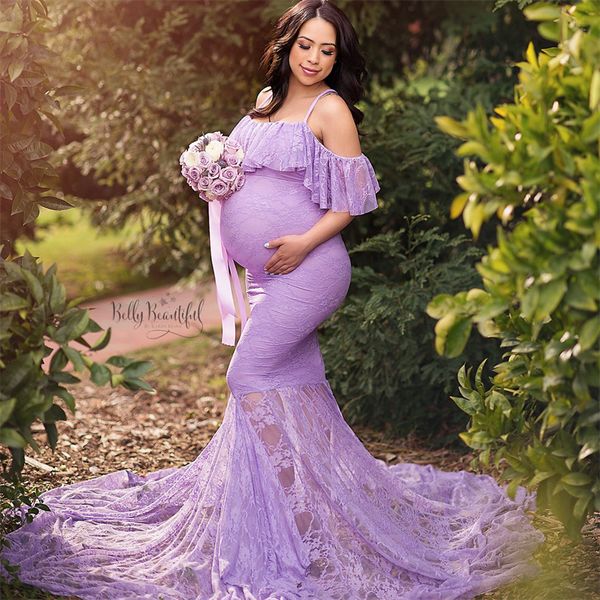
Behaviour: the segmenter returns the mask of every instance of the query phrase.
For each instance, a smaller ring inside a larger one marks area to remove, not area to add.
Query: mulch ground
[[[42,426],[36,428],[35,436],[44,448],[39,454],[29,454],[32,458],[54,468],[50,473],[28,464],[23,473],[25,480],[36,485],[41,491],[125,468],[143,474],[170,466],[182,466],[194,460],[215,433],[221,423],[228,396],[224,375],[233,349],[221,344],[217,335],[204,334],[195,339],[181,341],[129,355],[152,360],[156,367],[144,377],[158,392],[154,395],[144,392],[131,392],[122,388],[97,388],[86,379],[71,389],[77,400],[77,412],[59,425],[59,442],[54,453],[47,447]],[[557,520],[547,514],[534,516],[534,524],[544,532],[546,541],[535,555],[544,570],[535,580],[520,582],[481,596],[480,600],[589,600],[600,598],[600,513],[590,518],[583,531],[583,540],[577,544],[567,538]],[[468,469],[473,455],[448,449],[430,449],[414,436],[397,439],[386,438],[383,433],[367,428],[354,426],[353,430],[374,456],[392,464],[396,462],[429,463],[446,470]],[[1,589],[7,599],[22,600],[58,598],[24,585]],[[499,475],[490,469],[489,474]]]

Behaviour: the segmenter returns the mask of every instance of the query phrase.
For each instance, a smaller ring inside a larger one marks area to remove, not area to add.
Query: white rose
[[[183,157],[184,164],[189,167],[199,166],[200,163],[199,158],[199,153],[193,150],[189,150],[184,152]]]
[[[242,148],[239,148],[236,152],[236,157],[241,161],[244,157],[244,152]]]
[[[216,161],[220,158],[222,153],[224,149],[224,144],[216,140],[213,140],[206,146],[205,151],[209,157],[212,161]]]

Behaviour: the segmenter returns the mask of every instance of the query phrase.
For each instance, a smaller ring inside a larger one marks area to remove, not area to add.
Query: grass
[[[65,287],[69,298],[82,296],[88,299],[99,299],[155,287],[176,281],[176,277],[136,274],[132,265],[127,262],[120,247],[139,232],[139,225],[131,226],[118,231],[100,231],[98,227],[92,225],[85,210],[77,207],[63,211],[49,210],[42,207],[36,223],[36,240],[18,240],[16,246],[17,251],[20,255],[27,249],[33,255],[39,257],[46,270],[55,262],[59,278]]]

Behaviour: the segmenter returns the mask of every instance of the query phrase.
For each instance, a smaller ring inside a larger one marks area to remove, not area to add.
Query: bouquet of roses
[[[244,151],[236,140],[230,139],[219,131],[202,135],[188,146],[188,150],[182,153],[180,157],[181,172],[192,189],[198,192],[200,197],[205,201],[224,200],[242,187],[245,181],[245,175],[241,166],[244,155]]]

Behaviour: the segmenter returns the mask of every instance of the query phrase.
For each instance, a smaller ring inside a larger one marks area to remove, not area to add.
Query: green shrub
[[[93,350],[103,349],[110,341],[110,328],[92,348],[84,339],[85,333],[103,331],[89,316],[88,311],[77,308],[78,301],[66,302],[64,288],[55,277],[56,266],[52,265],[46,273],[28,252],[23,257],[14,257],[13,241],[20,229],[36,220],[40,205],[55,210],[69,209],[72,205],[53,195],[59,179],[50,158],[54,148],[43,141],[49,122],[62,134],[61,122],[52,112],[61,105],[55,97],[81,89],[76,86],[51,87],[47,72],[57,73],[48,67],[59,58],[42,43],[49,20],[46,0],[6,0],[0,23],[0,219],[7,244],[0,247],[0,302],[0,444],[8,447],[12,456],[11,475],[19,474],[24,464],[24,449],[29,445],[36,451],[38,446],[31,434],[31,424],[38,419],[42,420],[51,447],[55,449],[57,434],[56,422],[66,417],[63,409],[52,398],[59,397],[74,412],[74,398],[62,384],[76,383],[80,379],[63,370],[70,360],[75,371],[89,369],[92,381],[98,385],[122,385],[131,389],[153,389],[139,378],[152,365],[118,356],[111,357],[107,362],[123,370],[113,374],[105,364],[97,363],[69,345],[73,339]],[[44,343],[47,339],[61,346],[51,359],[48,374],[42,369],[42,360],[52,352]]]
[[[56,264],[43,273],[42,265],[27,251],[24,256],[14,257],[14,242],[21,234],[31,237],[40,206],[55,210],[69,209],[72,205],[54,195],[59,178],[51,159],[53,147],[47,143],[49,122],[63,136],[62,124],[53,112],[61,106],[56,97],[78,90],[77,86],[50,87],[48,63],[59,58],[42,43],[49,19],[45,0],[9,0],[2,3],[2,17],[0,21],[0,189],[0,338],[0,446],[6,446],[10,454],[0,453],[2,472],[0,482],[0,548],[9,546],[4,534],[48,508],[38,499],[39,493],[23,483],[21,476],[27,447],[38,452],[39,446],[32,434],[32,423],[42,421],[51,449],[56,449],[58,432],[56,422],[67,418],[63,407],[53,401],[58,398],[71,412],[75,413],[75,401],[67,386],[81,380],[65,369],[70,361],[75,372],[89,370],[92,383],[153,391],[152,387],[140,378],[151,366],[150,362],[133,360],[120,356],[112,356],[104,363],[98,363],[69,344],[74,340],[92,351],[102,349],[110,342],[110,328],[92,346],[83,337],[90,332],[103,332],[102,328],[89,317],[88,311],[77,308],[78,299],[67,303],[64,286],[56,278]],[[53,342],[57,347],[46,370],[42,360],[53,352],[46,342]],[[2,558],[2,566],[12,575],[18,574],[18,569]],[[121,372],[112,372],[107,365],[114,365]],[[4,509],[23,508],[19,513]],[[5,585],[0,581],[0,595]]]
[[[110,340],[111,328],[107,329],[92,346],[85,340],[86,333],[104,331],[89,315],[88,310],[77,308],[78,298],[67,303],[64,286],[56,278],[56,266],[52,265],[44,274],[41,264],[28,253],[11,261],[0,258],[0,446],[8,447],[11,459],[10,466],[6,466],[7,454],[0,453],[2,471],[0,482],[0,548],[10,545],[4,535],[26,520],[31,521],[39,511],[48,509],[38,498],[38,493],[22,483],[20,475],[25,463],[25,448],[30,447],[37,452],[40,448],[32,433],[32,425],[38,420],[42,422],[50,447],[55,450],[58,436],[57,421],[66,420],[66,412],[53,400],[58,399],[74,414],[76,401],[67,386],[81,381],[77,376],[65,370],[70,361],[75,372],[88,370],[92,382],[97,385],[121,386],[132,390],[143,389],[154,393],[154,388],[140,378],[153,364],[148,361],[137,361],[121,356],[112,356],[104,363],[95,362],[86,354],[70,345],[74,341],[94,352],[106,347]],[[46,370],[42,360],[54,351],[45,342],[53,342],[57,347]],[[13,576],[18,569],[3,559],[2,566]],[[120,368],[120,372],[112,372],[108,365]],[[23,512],[3,511],[23,507]]]
[[[34,222],[39,213],[39,205],[56,210],[68,209],[72,205],[53,193],[58,181],[56,169],[50,159],[53,149],[46,137],[48,123],[52,124],[62,136],[62,127],[52,112],[60,105],[56,97],[69,92],[68,88],[51,88],[45,63],[51,56],[58,63],[58,58],[42,42],[48,20],[48,11],[45,0],[30,2],[23,0],[3,0],[0,22],[0,221],[2,225],[0,233],[0,244],[4,244],[3,257],[13,254],[13,243],[16,238],[25,235],[32,237]]]
[[[401,434],[416,430],[423,434],[436,434],[436,444],[445,443],[449,429],[464,425],[464,415],[447,401],[448,394],[456,391],[454,372],[435,352],[431,321],[425,312],[426,304],[434,294],[444,292],[451,293],[466,285],[476,285],[480,280],[472,264],[481,254],[464,236],[454,238],[435,227],[426,228],[421,225],[428,217],[420,215],[410,219],[407,227],[390,233],[377,235],[351,249],[350,254],[358,258],[352,262],[366,262],[364,266],[353,266],[352,291],[344,305],[332,317],[324,328],[325,338],[322,347],[331,382],[336,394],[344,402],[343,411],[350,423],[365,423],[378,427],[385,427],[390,433]],[[478,356],[483,352],[494,353],[496,342],[475,342],[461,358]],[[461,362],[456,358],[456,369]]]
[[[529,44],[515,91],[515,103],[500,106],[489,124],[482,109],[472,111],[462,123],[449,118],[437,120],[443,131],[465,140],[457,153],[475,158],[464,162],[464,174],[458,180],[464,191],[453,200],[452,216],[462,215],[465,225],[477,236],[483,223],[495,215],[502,219],[505,228],[497,227],[497,246],[490,248],[477,267],[485,288],[435,297],[428,306],[428,314],[439,320],[435,327],[437,351],[455,357],[468,342],[473,322],[483,336],[499,338],[506,351],[487,390],[480,371],[472,384],[469,370],[461,369],[459,376],[461,396],[454,399],[470,417],[469,429],[461,436],[466,443],[480,452],[480,459],[509,463],[505,473],[511,494],[518,485],[537,486],[539,507],[551,509],[562,521],[575,539],[589,512],[600,509],[600,406],[599,289],[600,207],[600,1],[586,0],[572,6],[537,3],[524,10],[529,19],[541,21],[540,32],[559,46],[537,53]]]
[[[154,388],[139,378],[153,366],[150,361],[137,361],[120,356],[111,356],[105,364],[95,362],[86,354],[70,345],[74,340],[94,352],[106,347],[110,340],[110,328],[91,346],[85,339],[86,333],[104,331],[89,315],[89,311],[77,307],[78,299],[66,302],[64,286],[57,280],[55,264],[44,273],[41,265],[28,253],[11,261],[0,259],[0,444],[9,447],[12,458],[11,472],[20,472],[24,465],[24,449],[29,445],[36,451],[40,449],[32,435],[31,425],[39,419],[43,424],[51,448],[55,450],[57,439],[56,421],[66,420],[66,414],[60,405],[53,402],[58,397],[71,412],[75,413],[75,399],[65,386],[82,381],[65,369],[70,361],[75,372],[88,370],[92,382],[97,385],[122,386],[131,390],[143,389],[154,393]],[[52,353],[52,348],[46,345],[47,340],[59,347],[53,354],[46,373],[42,360]],[[112,365],[122,370],[113,373],[107,365]]]

